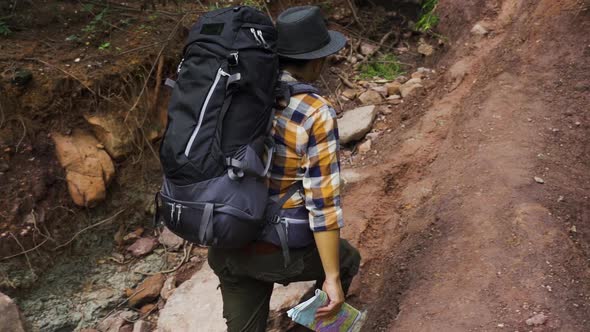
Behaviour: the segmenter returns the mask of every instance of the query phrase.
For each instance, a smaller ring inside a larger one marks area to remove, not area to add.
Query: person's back
[[[335,110],[323,97],[306,89],[301,93],[295,88],[285,108],[276,110],[272,133],[276,147],[269,180],[269,194],[273,200],[283,202],[278,219],[269,224],[261,239],[241,249],[226,249],[210,248],[209,253],[209,263],[219,278],[224,304],[224,312],[229,332],[240,331],[265,331],[274,283],[287,284],[291,282],[317,280],[317,286],[325,291],[330,299],[329,304],[318,311],[318,316],[330,316],[336,313],[344,301],[345,294],[358,270],[360,259],[358,251],[341,239],[339,229],[344,225],[340,197],[340,167],[338,157],[338,134]],[[321,73],[326,57],[340,50],[345,45],[345,38],[339,33],[327,30],[317,7],[294,7],[282,13],[277,20],[278,48],[282,66],[281,81],[288,86],[297,87],[297,81],[314,82]],[[275,229],[277,225],[283,228],[289,250],[288,258],[284,256]]]

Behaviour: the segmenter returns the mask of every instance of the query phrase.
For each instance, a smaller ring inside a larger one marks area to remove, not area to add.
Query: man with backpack
[[[171,231],[195,244],[209,247],[209,264],[219,277],[228,331],[264,331],[269,313],[269,304],[274,284],[315,280],[331,301],[316,314],[320,317],[330,317],[339,311],[353,278],[359,270],[360,254],[340,236],[339,229],[344,225],[341,206],[338,130],[335,111],[313,86],[298,81],[313,82],[319,77],[327,57],[343,48],[346,41],[342,34],[327,29],[318,7],[294,7],[280,14],[275,27],[267,15],[251,7],[238,6],[215,10],[202,15],[190,31],[177,72],[177,81],[168,79],[165,84],[173,88],[168,109],[168,123],[160,148],[160,159],[164,174],[162,187],[156,196],[156,222],[163,220]]]
[[[312,82],[319,78],[327,56],[335,53],[344,47],[346,41],[342,34],[327,29],[318,7],[305,6],[288,9],[278,17],[276,25],[278,33],[277,47],[282,70],[280,81],[291,86],[291,96],[283,110],[276,110],[272,133],[276,146],[270,174],[269,194],[271,199],[282,200],[280,216],[288,231],[289,253],[289,264],[285,267],[285,257],[273,237],[277,237],[272,228],[266,232],[267,236],[240,249],[209,248],[209,263],[219,277],[224,306],[224,314],[229,332],[240,331],[265,331],[274,283],[286,284],[298,281],[317,280],[316,286],[326,292],[330,300],[329,305],[318,310],[317,317],[329,317],[337,313],[343,303],[352,279],[358,271],[360,256],[357,250],[340,237],[339,229],[343,226],[340,191],[338,128],[335,109],[312,87],[297,81]]]

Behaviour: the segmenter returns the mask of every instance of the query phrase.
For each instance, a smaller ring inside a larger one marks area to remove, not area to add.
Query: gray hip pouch
[[[280,218],[274,222],[279,224],[277,225],[284,229],[286,234],[288,247],[293,249],[306,247],[314,243],[314,239],[313,232],[310,228],[307,209],[303,208],[283,209],[280,212]],[[275,224],[270,223],[265,226],[260,240],[271,243],[280,247],[281,243]]]

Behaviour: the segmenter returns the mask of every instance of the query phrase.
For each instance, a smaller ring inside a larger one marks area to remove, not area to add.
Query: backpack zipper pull
[[[250,28],[250,31],[253,35],[256,41],[259,45],[263,43],[259,40],[259,39],[257,35],[256,30],[254,28]]]
[[[268,48],[268,45],[264,38],[261,30],[257,30],[258,35],[260,38],[264,47],[267,48]]]
[[[177,223],[179,223],[181,219],[182,207],[182,205],[181,204],[177,204],[178,209],[177,218]]]
[[[181,68],[185,59],[183,58],[182,58],[177,68],[177,74],[179,74],[181,70]]]
[[[172,222],[174,219],[175,206],[177,206],[173,203],[167,203],[171,206],[171,210],[170,219]]]

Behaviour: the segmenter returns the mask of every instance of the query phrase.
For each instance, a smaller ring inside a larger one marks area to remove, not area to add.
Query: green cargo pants
[[[298,281],[316,281],[316,287],[321,289],[325,276],[317,248],[313,245],[307,248],[290,250],[291,263],[285,268],[282,252],[278,251],[266,254],[256,254],[241,250],[219,249],[210,248],[208,254],[209,264],[219,278],[224,307],[223,308],[223,315],[226,320],[228,332],[265,332],[269,311],[269,305],[274,283],[285,284]],[[358,271],[360,260],[360,253],[345,240],[340,241],[340,265],[342,286],[346,294],[353,278]]]

